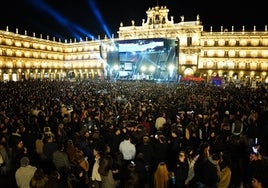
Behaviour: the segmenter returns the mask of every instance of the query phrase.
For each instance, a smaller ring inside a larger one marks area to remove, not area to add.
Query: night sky
[[[15,32],[17,27],[20,34],[24,34],[25,29],[28,35],[32,36],[34,31],[38,38],[41,33],[44,39],[48,34],[50,38],[54,37],[64,39],[97,38],[99,35],[102,39],[106,35],[110,38],[113,34],[115,38],[118,36],[117,32],[121,21],[126,26],[131,25],[131,20],[135,20],[136,25],[141,25],[143,19],[147,17],[146,12],[148,8],[156,6],[157,4],[161,6],[166,5],[170,11],[169,16],[173,16],[176,23],[180,21],[180,16],[184,15],[186,21],[194,21],[198,13],[206,31],[209,31],[211,25],[214,31],[219,31],[221,26],[230,30],[233,25],[236,31],[242,31],[242,26],[245,26],[245,29],[251,31],[255,25],[258,30],[264,30],[265,25],[268,25],[268,14],[263,1],[256,0],[247,2],[238,0],[213,1],[175,0],[97,0],[8,0],[1,6],[0,17],[0,30],[5,30],[7,25],[10,31]]]

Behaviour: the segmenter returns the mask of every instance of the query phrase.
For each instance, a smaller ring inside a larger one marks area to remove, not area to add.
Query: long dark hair
[[[110,169],[111,171],[113,163],[113,157],[112,159],[111,155],[103,155],[105,156],[101,159],[98,171],[99,171],[100,175],[105,176],[107,176]]]

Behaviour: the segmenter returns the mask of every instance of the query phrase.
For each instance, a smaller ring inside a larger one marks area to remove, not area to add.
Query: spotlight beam
[[[78,39],[81,38],[79,34],[80,33],[81,33],[92,38],[95,38],[93,35],[87,32],[85,32],[87,31],[76,24],[74,24],[67,19],[52,8],[46,4],[43,0],[28,0],[28,3],[34,7],[34,8],[38,8],[41,11],[45,13],[49,16],[52,17],[55,21],[61,25],[66,28],[67,31],[76,38]]]
[[[88,0],[88,3],[90,8],[94,14],[101,25],[101,26],[106,34],[109,38],[113,38],[111,36],[111,34],[104,20],[103,19],[102,15],[101,15],[99,10],[94,0]]]

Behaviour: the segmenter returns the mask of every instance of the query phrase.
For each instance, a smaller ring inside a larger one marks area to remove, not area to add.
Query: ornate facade
[[[13,33],[8,31],[0,31],[0,80],[42,79],[46,78],[51,79],[63,79],[73,77],[77,79],[87,79],[102,78],[107,76],[107,52],[108,48],[114,41],[119,40],[138,39],[161,38],[176,39],[178,53],[177,61],[178,63],[176,68],[179,75],[190,75],[204,78],[208,81],[215,76],[223,77],[227,81],[242,81],[249,84],[253,81],[267,82],[268,62],[268,37],[267,26],[261,31],[257,30],[255,25],[250,32],[243,27],[240,31],[235,31],[233,26],[230,32],[222,27],[216,33],[211,26],[210,31],[204,31],[199,15],[196,16],[196,20],[192,21],[186,21],[182,15],[179,23],[174,23],[174,18],[169,16],[169,9],[165,7],[156,6],[146,11],[147,19],[143,19],[141,27],[136,25],[133,19],[130,26],[125,26],[121,22],[118,32],[118,38],[93,40],[62,42],[53,40],[39,38],[32,36],[22,35],[17,32]]]
[[[105,59],[106,57],[104,52],[101,57],[100,50],[101,42],[105,42],[107,39],[92,41],[78,41],[80,42],[55,41],[55,37],[50,41],[48,36],[45,40],[40,35],[40,38],[35,37],[35,33],[33,36],[28,36],[26,30],[24,35],[19,34],[17,29],[15,33],[9,31],[7,26],[6,31],[0,31],[0,81],[11,81],[34,79],[46,79],[55,80],[53,79],[62,80],[67,78],[84,79],[92,79],[99,78],[103,75],[103,71],[106,63]]]
[[[160,37],[178,39],[178,73],[182,75],[191,75],[201,77],[207,80],[216,75],[221,77],[228,81],[236,81],[238,80],[248,82],[256,81],[267,82],[268,60],[268,37],[267,26],[265,26],[263,31],[257,31],[255,25],[252,31],[245,31],[244,27],[239,31],[235,31],[233,26],[230,32],[222,27],[221,27],[219,32],[214,32],[211,26],[210,31],[204,31],[199,15],[197,15],[195,21],[185,21],[184,16],[181,16],[181,21],[178,23],[174,23],[173,17],[168,17],[169,10],[165,7],[156,6],[156,7],[147,9],[147,20],[142,20],[142,26],[135,26],[135,22],[133,20],[131,26],[125,27],[121,24],[118,33],[120,39],[149,38],[155,38]]]

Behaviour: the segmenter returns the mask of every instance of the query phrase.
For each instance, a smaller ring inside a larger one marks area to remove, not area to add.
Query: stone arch
[[[186,76],[193,76],[194,74],[194,70],[191,68],[186,68],[184,71],[183,75]]]

